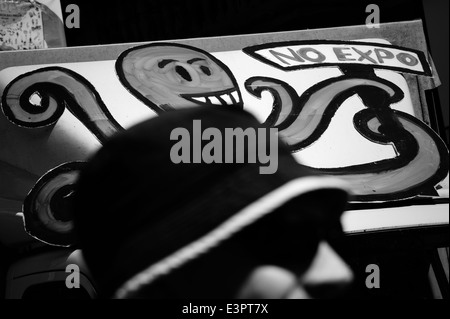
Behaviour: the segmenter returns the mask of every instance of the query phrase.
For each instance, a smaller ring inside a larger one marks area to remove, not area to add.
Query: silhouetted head
[[[197,107],[166,113],[142,123],[110,139],[90,160],[81,172],[76,187],[74,219],[83,254],[103,296],[122,298],[283,298],[317,296],[311,287],[334,292],[352,279],[352,272],[327,243],[328,238],[341,234],[340,217],[346,206],[348,196],[346,185],[334,178],[314,175],[308,168],[299,164],[277,139],[250,114],[242,110],[219,107]],[[236,154],[226,160],[207,163],[202,159],[212,150],[227,149],[225,138],[230,129],[248,134],[241,141],[246,141],[241,149],[250,151],[240,163]],[[177,129],[191,138],[191,163],[173,161],[174,149],[183,134],[174,137],[173,132]],[[276,152],[277,170],[271,174],[261,174],[261,167],[268,164],[261,155],[261,150]],[[198,161],[194,160],[194,150],[200,150]],[[258,153],[257,160],[252,162],[252,152]],[[257,135],[253,140],[250,136],[252,132]]]

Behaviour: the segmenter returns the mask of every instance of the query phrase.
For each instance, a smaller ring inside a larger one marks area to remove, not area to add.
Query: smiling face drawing
[[[130,49],[121,54],[116,63],[116,70],[122,84],[134,95],[157,112],[203,105],[237,106],[242,107],[242,97],[236,81],[232,73],[226,65],[210,54],[206,52],[193,47],[175,44],[156,43]]]

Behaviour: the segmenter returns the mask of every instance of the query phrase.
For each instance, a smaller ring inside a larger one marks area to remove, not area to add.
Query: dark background
[[[297,30],[365,24],[366,18],[369,14],[365,12],[368,4],[375,3],[380,7],[381,23],[397,21],[419,19],[423,16],[422,0],[384,0],[380,1],[354,0],[177,0],[136,0],[126,1],[120,0],[98,1],[61,0],[63,9],[70,3],[79,4],[81,15],[81,29],[66,29],[69,46],[148,41],[258,33],[263,32]]]

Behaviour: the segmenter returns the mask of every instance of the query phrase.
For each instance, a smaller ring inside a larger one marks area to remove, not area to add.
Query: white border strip
[[[206,252],[224,240],[228,239],[235,233],[271,212],[275,209],[294,197],[308,192],[328,188],[342,189],[350,193],[350,188],[348,184],[342,180],[330,177],[302,177],[291,181],[264,196],[238,212],[215,229],[196,241],[189,244],[160,261],[137,274],[123,284],[116,292],[114,298],[119,299],[124,299],[132,293],[136,291],[142,286],[150,283],[159,277],[170,272],[174,269],[183,265],[188,261],[196,258],[201,254]]]
[[[394,229],[420,227],[430,226],[449,225],[449,204],[436,204],[434,205],[422,205],[399,207],[392,207],[388,209],[372,209],[351,211],[351,210],[346,211],[342,216],[341,221],[344,233],[363,233],[371,231],[380,231],[390,229]]]

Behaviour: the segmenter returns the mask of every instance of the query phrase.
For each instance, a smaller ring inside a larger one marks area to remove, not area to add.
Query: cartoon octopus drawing
[[[156,43],[132,48],[122,53],[116,61],[116,70],[122,84],[134,95],[156,112],[166,111],[194,106],[205,105],[237,106],[242,107],[242,96],[235,78],[227,66],[212,55],[200,49],[180,44]]]

